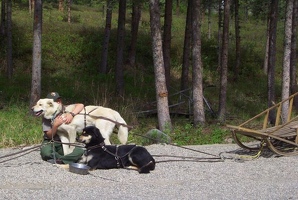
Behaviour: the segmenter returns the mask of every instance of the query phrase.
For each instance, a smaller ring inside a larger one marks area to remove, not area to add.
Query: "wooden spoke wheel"
[[[258,138],[251,136],[247,136],[237,133],[235,132],[237,131],[232,131],[232,136],[236,144],[240,146],[242,148],[247,149],[252,151],[256,151],[260,150],[261,145],[261,140]],[[253,138],[255,140],[259,141],[260,143],[257,143],[253,145],[246,145],[242,142],[241,141],[241,140],[245,140],[245,138],[249,139]]]
[[[266,138],[266,144],[267,144],[269,149],[275,153],[279,155],[286,156],[293,156],[298,155],[298,146],[293,144],[293,143],[290,139],[288,142],[277,140],[279,139]]]

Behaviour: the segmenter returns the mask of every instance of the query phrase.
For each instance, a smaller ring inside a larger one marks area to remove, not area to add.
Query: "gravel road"
[[[99,170],[92,171],[87,175],[78,175],[41,160],[38,149],[19,157],[13,156],[2,158],[5,155],[20,151],[22,149],[0,149],[0,165],[1,169],[0,176],[1,180],[0,187],[0,199],[53,199],[57,200],[82,199],[143,199],[247,199],[251,200],[270,199],[298,199],[298,157],[277,157],[265,152],[257,159],[250,159],[249,153],[239,149],[239,147],[233,144],[186,146],[194,150],[186,149],[170,145],[155,144],[146,147],[155,158],[157,162],[156,169],[149,174],[140,174],[135,171],[123,169]],[[218,159],[219,155],[227,159]]]

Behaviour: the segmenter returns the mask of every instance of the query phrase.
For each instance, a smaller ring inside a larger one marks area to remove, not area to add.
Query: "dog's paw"
[[[63,169],[64,169],[68,170],[69,168],[69,164],[54,164],[52,165]]]

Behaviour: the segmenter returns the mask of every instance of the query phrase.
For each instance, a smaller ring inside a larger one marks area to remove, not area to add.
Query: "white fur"
[[[117,123],[126,124],[125,120],[122,118],[118,112],[109,108],[104,107],[100,106],[85,106],[85,111],[84,109],[77,115],[73,119],[71,123],[67,124],[63,124],[59,127],[57,132],[62,142],[67,143],[74,143],[76,138],[76,132],[81,132],[85,126],[85,122],[87,126],[96,126],[100,131],[102,135],[105,139],[105,144],[110,145],[110,135],[112,134],[116,124],[118,128],[118,138],[121,144],[126,144],[128,136],[128,129],[126,126],[118,125],[113,122],[112,121],[116,121]],[[62,105],[56,102],[51,99],[40,99],[32,109],[36,116],[43,116],[48,119],[53,119],[54,115],[58,113],[62,112]],[[68,154],[72,152],[74,148],[73,146],[63,145],[64,155]],[[70,112],[74,109],[75,105],[73,104],[65,107],[65,112]],[[104,119],[99,117],[104,117],[110,119],[111,121]]]

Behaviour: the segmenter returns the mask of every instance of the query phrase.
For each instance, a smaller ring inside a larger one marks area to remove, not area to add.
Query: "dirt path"
[[[276,157],[269,154],[265,154],[259,158],[251,161],[238,162],[239,160],[232,159],[242,153],[236,145],[212,145],[188,146],[200,152],[193,151],[169,145],[152,145],[146,147],[154,156],[157,162],[156,170],[149,174],[139,174],[135,171],[122,169],[100,170],[91,171],[89,175],[78,175],[52,165],[41,160],[37,150],[23,156],[4,162],[4,158],[0,159],[1,170],[0,175],[1,180],[0,187],[0,199],[85,199],[207,199],[296,199],[298,192],[298,157]],[[0,156],[17,151],[10,149],[0,149]],[[218,159],[219,154],[228,159]]]

